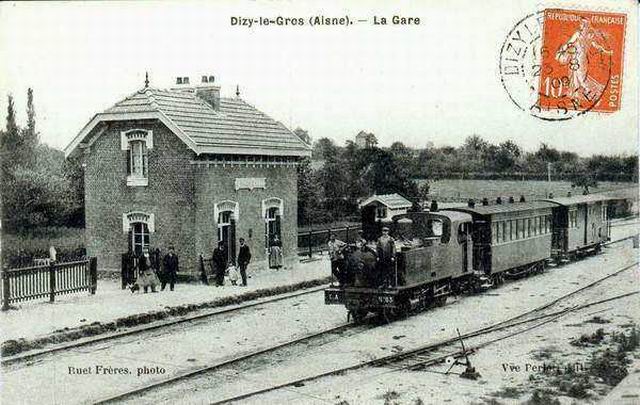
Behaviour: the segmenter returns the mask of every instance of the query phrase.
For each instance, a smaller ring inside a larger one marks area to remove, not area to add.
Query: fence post
[[[90,293],[93,295],[96,293],[97,287],[97,258],[92,256],[89,260],[90,271],[91,285]]]
[[[9,309],[10,293],[10,279],[6,270],[2,270],[3,293],[3,301],[2,310],[5,311]]]
[[[308,252],[309,258],[312,258],[312,229],[309,230],[308,239]]]
[[[55,291],[56,287],[55,272],[56,269],[54,263],[50,263],[49,266],[49,286],[50,292],[49,297],[49,301],[53,303],[55,300]]]

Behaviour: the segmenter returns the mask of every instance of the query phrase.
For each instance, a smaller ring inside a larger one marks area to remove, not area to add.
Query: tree
[[[33,91],[30,87],[27,92],[27,125],[22,134],[23,142],[25,164],[33,165],[35,162],[36,148],[39,143],[39,137],[36,131],[35,110],[33,102]]]
[[[309,145],[311,145],[312,141],[311,137],[307,131],[299,127],[292,131],[304,142]]]
[[[509,140],[500,144],[499,144],[495,159],[495,166],[496,170],[503,172],[517,170],[518,161],[522,154],[520,147],[512,141]]]

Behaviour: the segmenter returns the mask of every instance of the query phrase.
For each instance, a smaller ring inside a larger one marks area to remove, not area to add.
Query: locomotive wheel
[[[368,312],[367,310],[360,309],[357,309],[350,311],[352,318],[353,316],[354,323],[359,324],[363,323],[364,319],[365,319]]]
[[[436,307],[443,307],[446,303],[448,296],[444,295],[446,296],[441,296],[437,298],[435,298],[434,303]]]

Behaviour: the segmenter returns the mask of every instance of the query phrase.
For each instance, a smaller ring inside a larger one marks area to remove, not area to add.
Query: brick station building
[[[159,248],[164,252],[172,244],[180,258],[180,274],[195,276],[198,272],[198,255],[209,257],[218,241],[225,241],[231,257],[237,251],[238,239],[243,236],[252,250],[253,266],[266,265],[268,244],[274,235],[279,236],[285,261],[297,256],[297,160],[311,154],[311,148],[284,126],[242,100],[237,92],[235,98],[221,98],[219,86],[213,85],[213,77],[203,77],[200,85],[189,87],[187,78],[178,78],[179,87],[167,90],[145,87],[103,112],[96,114],[65,149],[66,156],[82,156],[85,182],[85,240],[88,254],[98,258],[98,267],[103,270],[119,270],[122,255],[129,248],[138,253],[148,248]]]

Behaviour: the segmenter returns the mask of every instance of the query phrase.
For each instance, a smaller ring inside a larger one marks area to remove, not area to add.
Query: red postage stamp
[[[626,15],[600,12],[553,9],[546,9],[544,13],[540,71],[538,107],[542,110],[560,110],[566,113],[572,110],[581,112],[592,111],[610,113],[620,110],[622,82],[624,42]]]

